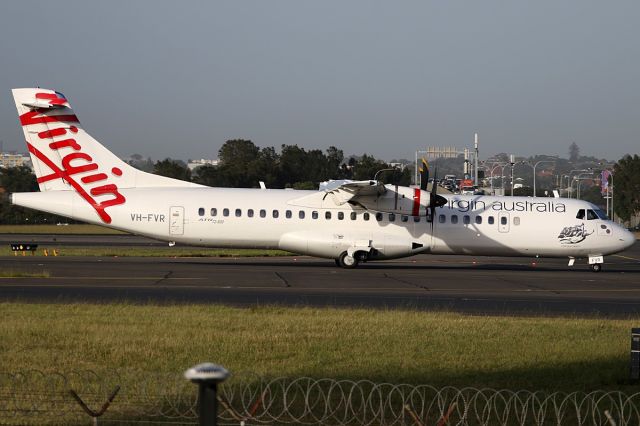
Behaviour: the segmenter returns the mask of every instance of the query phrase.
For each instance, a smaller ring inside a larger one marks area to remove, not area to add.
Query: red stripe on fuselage
[[[420,203],[421,195],[421,190],[418,188],[414,188],[414,194],[413,199],[414,203],[413,204],[412,215],[415,216],[419,216]]]

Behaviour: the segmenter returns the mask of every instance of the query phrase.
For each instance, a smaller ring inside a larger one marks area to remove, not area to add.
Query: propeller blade
[[[448,202],[446,198],[442,196],[437,194],[437,167],[434,171],[434,180],[431,191],[430,196],[430,200],[429,205],[431,221],[431,230],[433,236],[435,217],[435,208],[443,206]]]
[[[424,191],[426,191],[429,178],[429,167],[427,162],[425,158],[422,158],[422,163],[420,169],[419,167],[420,177],[420,189]]]

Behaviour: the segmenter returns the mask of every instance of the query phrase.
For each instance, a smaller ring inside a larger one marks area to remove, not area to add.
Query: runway
[[[0,258],[0,271],[39,273],[44,277],[21,278],[0,278],[0,300],[18,300],[36,302],[85,301],[92,302],[125,301],[139,303],[216,303],[249,306],[273,304],[303,306],[335,306],[445,310],[477,314],[556,315],[587,315],[626,316],[640,314],[640,243],[636,243],[629,251],[606,257],[602,273],[592,273],[584,261],[570,269],[565,259],[533,259],[515,258],[418,255],[409,259],[364,264],[353,270],[340,269],[330,260],[294,256],[277,258],[139,258],[51,257],[32,256]]]

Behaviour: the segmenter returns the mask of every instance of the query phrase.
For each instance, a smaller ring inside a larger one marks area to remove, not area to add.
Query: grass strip
[[[638,389],[628,381],[630,329],[639,321],[573,318],[478,317],[445,312],[393,311],[357,309],[282,308],[278,307],[240,308],[207,305],[171,306],[120,304],[46,304],[0,303],[0,364],[5,371],[27,370],[36,366],[53,371],[91,370],[108,372],[119,371],[124,381],[159,373],[180,373],[192,365],[205,361],[220,363],[236,374],[254,373],[269,376],[363,379],[379,382],[503,388],[551,391],[588,391],[596,389],[617,389],[630,392]]]
[[[250,249],[226,249],[204,248],[180,247],[159,247],[155,246],[145,247],[109,246],[105,247],[65,246],[40,245],[34,255],[43,257],[46,249],[48,256],[53,256],[55,251],[57,256],[114,257],[267,257],[292,255],[291,253],[280,250]],[[15,256],[14,252],[7,246],[0,246],[0,256]],[[22,252],[17,252],[17,256],[22,256]],[[31,252],[27,252],[25,256],[31,256]]]
[[[72,234],[105,235],[115,235],[128,234],[125,232],[116,230],[98,225],[82,224],[58,225],[40,225],[0,225],[0,234]]]
[[[10,269],[6,270],[0,270],[0,278],[49,278],[51,274],[47,271],[36,272],[22,271]]]

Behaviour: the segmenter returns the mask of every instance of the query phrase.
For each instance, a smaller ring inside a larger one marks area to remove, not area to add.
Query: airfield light
[[[217,385],[228,378],[230,374],[225,368],[219,365],[211,363],[201,363],[185,371],[184,377],[192,382],[198,384],[199,388],[198,399],[198,409],[199,425],[203,426],[208,425],[217,425]]]

